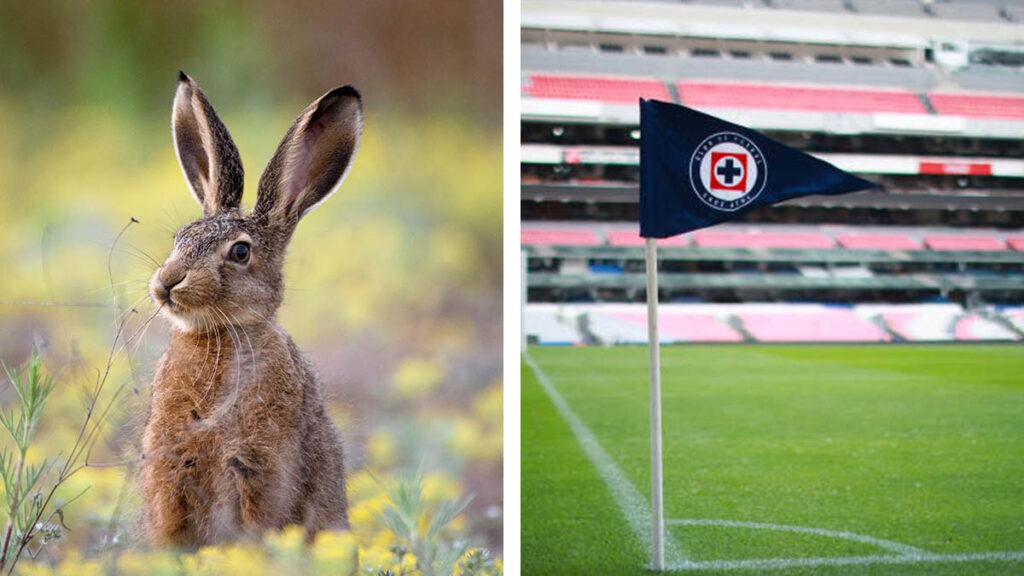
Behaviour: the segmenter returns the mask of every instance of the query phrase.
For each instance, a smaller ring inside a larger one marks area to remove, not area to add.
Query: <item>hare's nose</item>
[[[158,275],[158,279],[160,286],[162,289],[162,296],[169,301],[171,292],[175,286],[180,285],[187,275],[187,272],[175,272],[172,274],[166,274],[162,273]]]

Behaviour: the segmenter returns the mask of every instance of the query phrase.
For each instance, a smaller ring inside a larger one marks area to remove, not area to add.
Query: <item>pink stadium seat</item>
[[[962,94],[936,94],[929,94],[929,99],[938,114],[974,117],[1024,118],[1024,97]]]
[[[636,104],[639,98],[654,98],[671,102],[671,97],[665,84],[655,79],[645,78],[632,79],[573,76],[562,76],[538,74],[529,76],[523,91],[526,96],[537,98],[584,100]]]
[[[706,247],[741,248],[781,248],[804,249],[829,249],[835,246],[833,240],[824,234],[808,233],[780,233],[716,232],[698,232],[693,235],[694,242],[697,246]]]
[[[907,90],[859,89],[845,89],[736,83],[684,82],[676,84],[683,104],[700,108],[741,108],[863,113],[889,112],[926,114],[926,110],[916,94]]]
[[[837,241],[840,246],[847,249],[856,250],[919,250],[922,248],[920,242],[911,236],[903,235],[890,235],[878,234],[874,235],[864,234],[845,234],[837,236]]]
[[[640,246],[644,245],[644,238],[640,237],[638,231],[632,230],[614,230],[607,233],[608,244],[612,246]],[[679,235],[673,237],[657,240],[657,246],[688,246],[690,242],[689,236]]]
[[[670,336],[679,340],[693,342],[742,342],[742,336],[729,326],[712,315],[705,313],[690,313],[662,310],[659,314],[659,332],[663,335]],[[641,326],[647,326],[647,317],[646,312],[617,312],[610,315],[624,321]]]
[[[602,240],[594,231],[587,229],[540,229],[522,228],[521,233],[521,245],[563,245],[596,246],[602,244]]]
[[[826,310],[808,313],[770,312],[740,314],[744,327],[756,340],[766,342],[865,342],[886,340],[887,336],[881,328],[858,316],[851,310]]]
[[[1020,251],[1024,251],[1024,237],[1011,237],[1006,240],[1010,248],[1014,250]]]
[[[1000,238],[989,236],[972,236],[950,235],[948,236],[929,236],[924,239],[925,245],[932,250],[952,250],[975,251],[1001,251],[1006,250],[1006,245]]]

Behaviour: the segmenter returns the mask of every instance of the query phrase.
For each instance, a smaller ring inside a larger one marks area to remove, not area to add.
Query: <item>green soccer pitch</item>
[[[662,349],[666,563],[681,574],[1024,574],[1024,347],[1011,345],[745,346],[671,346]],[[522,368],[522,565],[524,574],[650,574],[650,465],[647,349],[642,347],[590,348],[531,347]]]

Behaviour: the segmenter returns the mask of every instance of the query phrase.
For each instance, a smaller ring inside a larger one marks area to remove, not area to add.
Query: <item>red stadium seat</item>
[[[562,245],[595,246],[603,244],[601,238],[592,230],[579,228],[575,229],[542,229],[522,228],[521,233],[521,245]]]
[[[1024,237],[1012,237],[1007,239],[1007,243],[1011,249],[1018,251],[1024,251]]]
[[[608,244],[612,246],[640,246],[644,245],[644,238],[640,237],[638,231],[634,230],[616,230],[608,232],[607,236]],[[690,245],[690,238],[685,235],[681,235],[657,240],[657,246],[686,246]]]
[[[1024,118],[1024,97],[986,95],[929,93],[929,98],[936,112],[943,115],[954,115],[974,117]]]
[[[845,249],[858,250],[921,250],[922,246],[918,240],[908,235],[880,234],[844,234],[837,237],[838,244]]]
[[[699,108],[739,108],[864,113],[889,112],[927,114],[926,110],[916,94],[907,90],[845,89],[760,84],[693,82],[684,81],[677,84],[682,103]]]
[[[991,236],[973,236],[949,235],[947,236],[927,236],[924,240],[925,244],[929,249],[936,250],[989,251],[1002,251],[1007,249],[1006,245],[1000,238]]]
[[[649,78],[637,78],[633,79],[577,76],[563,76],[538,74],[529,76],[522,90],[526,96],[537,98],[588,100],[607,102],[636,104],[639,97],[668,101],[672,101],[667,87],[663,82]]]
[[[828,249],[836,247],[833,240],[824,234],[808,233],[769,233],[723,232],[713,231],[711,232],[698,232],[693,235],[694,244],[704,247],[741,248],[759,248],[763,249],[778,248],[803,249]]]

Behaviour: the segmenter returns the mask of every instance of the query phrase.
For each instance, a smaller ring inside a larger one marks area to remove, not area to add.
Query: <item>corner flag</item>
[[[729,220],[753,208],[812,194],[842,194],[874,187],[873,183],[845,172],[828,163],[775,141],[760,133],[683,106],[652,100],[641,100],[640,236],[644,237],[665,238]]]
[[[641,99],[640,190],[640,236],[645,237],[645,256],[647,272],[648,338],[650,362],[650,416],[652,468],[652,568],[658,572],[665,568],[665,546],[662,460],[660,351],[657,319],[658,295],[656,238],[666,238],[726,221],[754,208],[812,194],[842,194],[873,187],[873,183],[845,172],[828,163],[775,141],[757,132],[685,107],[664,102]]]

